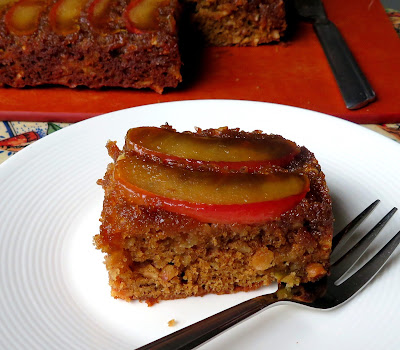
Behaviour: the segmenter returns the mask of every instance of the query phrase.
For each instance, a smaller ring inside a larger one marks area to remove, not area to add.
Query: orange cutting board
[[[206,48],[197,62],[186,62],[186,66],[196,71],[196,75],[184,77],[185,81],[177,90],[170,89],[161,95],[151,91],[127,89],[72,89],[61,87],[44,87],[24,89],[0,88],[0,120],[20,120],[73,122],[120,109],[159,102],[200,99],[234,99],[270,102],[295,106],[322,112],[359,123],[381,123],[400,122],[400,41],[379,0],[325,0],[324,4],[329,17],[337,26],[343,35],[361,68],[377,94],[377,101],[359,110],[351,111],[346,109],[331,71],[311,24],[307,23],[298,23],[293,34],[283,43],[275,45],[266,45],[254,48],[242,47],[216,48]]]

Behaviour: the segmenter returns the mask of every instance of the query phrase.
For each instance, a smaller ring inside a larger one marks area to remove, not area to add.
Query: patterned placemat
[[[7,121],[2,121],[0,124],[0,164],[19,151],[36,141],[60,129],[69,125],[68,123],[55,123],[33,122]]]

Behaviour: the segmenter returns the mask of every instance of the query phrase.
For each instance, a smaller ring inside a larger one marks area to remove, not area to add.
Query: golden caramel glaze
[[[96,247],[106,253],[105,261],[113,297],[129,300],[134,299],[152,301],[199,296],[209,293],[222,294],[256,289],[277,280],[291,286],[320,279],[328,273],[333,231],[333,220],[331,200],[324,176],[314,155],[303,146],[301,151],[290,164],[283,168],[273,167],[272,172],[284,172],[304,174],[310,179],[310,190],[300,203],[276,219],[259,224],[213,224],[201,222],[185,215],[173,213],[161,208],[136,204],[135,194],[121,186],[114,178],[114,163],[110,164],[104,177],[100,182],[105,192],[101,221],[100,232],[94,239]],[[261,132],[245,133],[237,129],[222,129],[196,130],[200,134],[213,135],[217,137],[266,137]],[[106,145],[114,161],[123,154],[112,141]]]

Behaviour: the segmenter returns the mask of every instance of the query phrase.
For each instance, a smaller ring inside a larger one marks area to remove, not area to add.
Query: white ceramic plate
[[[102,253],[93,249],[92,238],[98,231],[103,192],[95,181],[102,177],[110,160],[104,147],[108,139],[115,140],[122,146],[125,133],[131,127],[143,125],[160,125],[167,122],[180,130],[194,130],[195,125],[203,128],[220,126],[239,127],[248,131],[259,129],[269,133],[278,133],[312,150],[320,161],[332,193],[337,230],[378,197],[383,201],[370,219],[370,225],[400,201],[400,145],[360,126],[315,112],[284,106],[253,102],[215,101],[189,101],[152,105],[116,112],[79,123],[47,136],[0,165],[0,349],[133,349],[249,298],[272,289],[249,293],[161,302],[150,308],[144,303],[115,300],[111,297]],[[267,349],[271,348],[296,349],[395,349],[400,343],[399,320],[400,248],[373,282],[349,303],[332,311],[313,310],[294,305],[285,305],[270,309],[241,324],[205,345],[203,349]],[[400,227],[400,214],[397,213],[371,251],[388,241]],[[173,318],[177,323],[175,327],[168,327],[167,322]]]

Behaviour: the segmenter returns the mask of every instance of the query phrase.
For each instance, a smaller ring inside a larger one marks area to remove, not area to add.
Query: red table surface
[[[295,106],[322,112],[358,123],[383,123],[400,122],[400,68],[400,41],[382,6],[378,0],[325,0],[324,4],[329,17],[339,28],[364,73],[376,92],[377,101],[359,110],[351,111],[346,109],[331,71],[311,24],[301,22],[286,43],[256,47],[205,48],[197,69],[196,75],[174,90],[170,89],[161,95],[148,90],[118,89],[91,90],[83,88],[75,89],[60,87],[45,87],[21,89],[0,88],[0,119],[9,120],[75,122],[97,115],[130,107],[160,102],[200,99],[234,99],[270,102]]]

